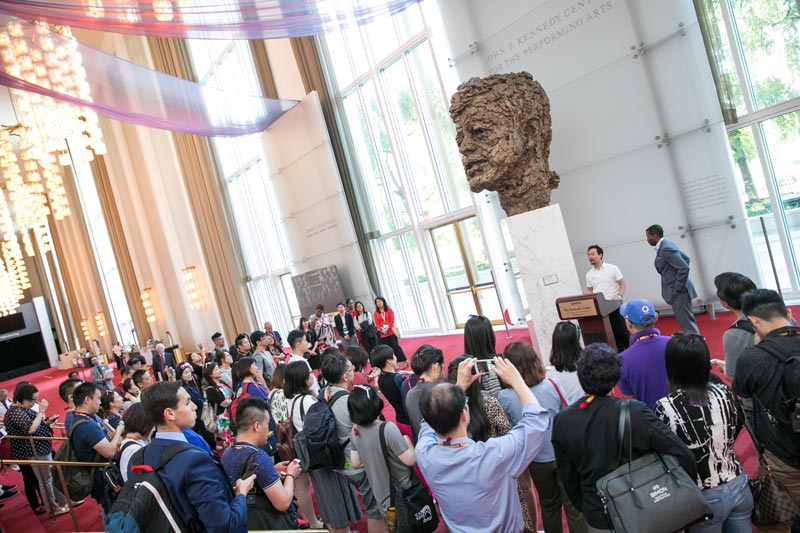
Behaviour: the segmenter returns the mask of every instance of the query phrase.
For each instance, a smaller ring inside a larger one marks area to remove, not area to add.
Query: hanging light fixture
[[[10,93],[18,123],[0,127],[0,173],[3,177],[5,193],[0,200],[0,232],[2,236],[2,258],[5,275],[0,274],[0,299],[15,298],[17,307],[22,298],[22,290],[30,286],[21,253],[21,248],[29,257],[37,253],[33,243],[43,255],[52,249],[48,215],[59,221],[71,213],[59,165],[70,166],[73,158],[88,162],[97,154],[106,153],[96,114],[92,110],[11,88]],[[91,94],[75,39],[69,28],[38,23],[28,30],[18,23],[10,22],[0,32],[0,60],[7,72],[16,78],[86,100],[91,100]],[[22,248],[15,232],[20,233]],[[96,2],[101,10],[103,2]]]

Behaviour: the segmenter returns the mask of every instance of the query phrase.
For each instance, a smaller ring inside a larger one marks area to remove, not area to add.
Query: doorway
[[[442,275],[453,318],[458,328],[463,328],[467,320],[473,315],[484,315],[495,325],[503,324],[503,314],[496,290],[494,280],[477,218],[472,217],[430,229],[438,262]]]

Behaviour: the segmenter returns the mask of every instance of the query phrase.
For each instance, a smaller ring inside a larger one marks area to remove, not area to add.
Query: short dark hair
[[[440,435],[447,435],[457,428],[460,423],[461,413],[466,404],[466,394],[459,386],[448,383],[442,383],[423,391],[420,406],[423,419]]]
[[[133,379],[131,378],[126,378],[121,384],[124,391],[129,391],[134,384]]]
[[[260,330],[257,330],[252,332],[250,336],[250,340],[253,346],[255,347],[256,343],[263,339],[267,336],[265,332]]]
[[[607,395],[620,380],[622,373],[622,362],[620,357],[611,347],[604,343],[593,343],[583,349],[577,363],[577,372],[580,385],[587,394],[599,396]]]
[[[758,288],[751,279],[742,274],[731,272],[724,272],[714,277],[714,282],[718,298],[723,301],[732,309],[740,312],[742,308],[742,297],[745,293],[756,290]]]
[[[122,368],[121,373],[121,375],[124,375],[133,371],[133,370],[132,366],[128,365],[126,365]]]
[[[339,383],[348,370],[349,362],[346,357],[336,351],[338,353],[330,354],[322,359],[321,368],[322,375],[329,384]]]
[[[65,403],[69,403],[69,395],[71,395],[76,387],[82,382],[82,380],[70,378],[64,381],[59,385],[58,394],[59,396]]]
[[[711,366],[709,349],[703,337],[697,334],[689,333],[675,333],[666,345],[664,357],[668,381],[672,392],[681,389],[691,405],[700,406],[709,404],[706,392],[710,375]]]
[[[442,350],[434,346],[428,344],[424,344],[415,351],[411,359],[411,368],[418,377],[430,370],[434,364],[439,363],[442,367],[444,363],[444,359]]]
[[[145,374],[147,374],[147,370],[143,369],[142,369],[135,371],[132,377],[134,383],[138,387],[142,384],[144,377]]]
[[[464,353],[470,356],[480,359],[486,359],[494,357],[497,354],[496,349],[496,337],[490,320],[486,316],[477,315],[469,318],[466,323],[464,329]]]
[[[133,357],[128,361],[128,365],[132,366],[138,364],[142,364],[146,365],[146,361],[141,357]]]
[[[601,256],[603,256],[604,252],[602,248],[597,244],[592,244],[594,245],[590,245],[587,249],[587,254],[590,250],[595,249],[597,254]]]
[[[657,237],[662,238],[663,238],[664,233],[663,229],[660,225],[656,224],[652,225],[646,229],[646,233],[657,236]]]
[[[13,401],[19,403],[26,401],[32,401],[34,394],[38,392],[38,388],[30,383],[25,383],[20,386],[16,387],[13,394]]]
[[[212,341],[214,341],[218,339],[219,338],[223,337],[223,334],[220,332],[215,332],[211,337]]]
[[[235,414],[236,426],[237,431],[243,431],[250,427],[257,422],[263,422],[269,415],[269,404],[265,399],[258,397],[250,396],[240,400],[237,406]]]
[[[320,355],[320,364],[323,364],[326,359],[331,356],[338,355],[342,354],[336,346],[328,346]]]
[[[359,346],[350,345],[346,350],[345,355],[353,365],[356,372],[362,371],[369,361],[369,355],[364,349]]]
[[[324,306],[321,304],[317,304],[315,308],[315,310],[323,310],[324,312]]]
[[[503,353],[504,358],[514,365],[519,372],[528,387],[532,387],[538,384],[545,379],[546,373],[544,365],[540,357],[531,345],[527,343],[519,341],[515,341],[506,346]]]
[[[270,384],[273,389],[283,389],[285,381],[286,363],[282,362],[275,366],[270,383]]]
[[[287,336],[287,342],[289,346],[292,351],[294,349],[296,344],[302,339],[306,339],[306,333],[299,329],[295,329],[290,332]]]
[[[73,401],[76,407],[80,407],[84,402],[86,398],[93,399],[95,391],[100,391],[100,388],[92,382],[84,382],[79,385],[73,390]]]
[[[370,356],[371,367],[382,369],[386,366],[387,362],[395,355],[393,350],[389,345],[380,344],[372,349]]]
[[[742,311],[746,317],[754,316],[762,320],[769,321],[778,318],[788,318],[788,312],[785,304],[782,298],[776,291],[767,289],[759,289],[745,293],[742,297]]]
[[[309,392],[307,382],[310,371],[308,364],[304,361],[295,361],[288,364],[285,376],[284,388],[285,398],[290,399],[299,394],[305,394]]]
[[[141,394],[141,403],[147,418],[154,426],[164,425],[164,409],[175,409],[178,404],[178,392],[182,386],[179,381],[170,382],[166,381],[161,381],[143,390]]]
[[[153,430],[153,423],[148,419],[140,402],[137,402],[130,405],[124,412],[122,416],[122,420],[124,424],[124,433],[139,433],[143,438],[147,438]]]
[[[248,335],[244,333],[240,333],[236,338],[235,341],[235,345],[237,348],[246,340],[250,341],[250,339]],[[251,341],[251,345],[253,344]]]
[[[378,419],[384,407],[383,400],[376,389],[368,385],[354,386],[348,397],[347,405],[349,414],[352,422],[362,426],[368,425]]]

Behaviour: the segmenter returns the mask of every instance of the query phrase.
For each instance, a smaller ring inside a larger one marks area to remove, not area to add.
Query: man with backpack
[[[75,405],[74,416],[69,432],[69,441],[74,451],[77,461],[102,463],[115,456],[124,428],[124,423],[120,423],[111,437],[108,437],[101,422],[98,422],[96,416],[100,408],[101,391],[99,387],[91,382],[85,382],[75,387],[72,393],[72,399]],[[98,467],[94,473],[91,495],[103,508],[107,513],[108,503],[103,480],[102,469]],[[79,472],[76,467],[69,472]]]
[[[732,381],[735,375],[737,362],[743,353],[754,344],[755,331],[752,324],[742,311],[742,297],[745,293],[756,290],[756,284],[749,278],[741,274],[732,272],[723,272],[714,278],[716,293],[722,306],[735,314],[736,319],[723,334],[723,347],[725,358],[724,363],[713,360],[721,369],[727,378]]]
[[[733,389],[744,398],[753,398],[753,423],[761,454],[769,468],[774,479],[784,487],[796,504],[800,506],[800,328],[791,325],[791,314],[776,291],[759,289],[745,294],[742,300],[742,311],[752,323],[754,330],[761,340],[758,344],[746,350],[737,363],[733,385]],[[759,532],[788,532],[792,526],[790,522],[768,526],[759,526]]]
[[[142,391],[141,402],[147,417],[157,428],[156,436],[147,447],[134,455],[128,467],[129,479],[116,503],[124,502],[126,508],[134,508],[125,498],[128,485],[137,481],[137,472],[155,471],[168,496],[169,507],[175,510],[174,522],[179,523],[178,530],[197,532],[247,532],[246,496],[253,486],[256,475],[237,480],[233,491],[222,468],[209,454],[189,444],[182,430],[193,427],[197,416],[196,406],[178,382],[160,382]],[[157,505],[151,512],[159,513]],[[115,505],[112,518],[119,507]],[[160,515],[152,520],[162,520]]]

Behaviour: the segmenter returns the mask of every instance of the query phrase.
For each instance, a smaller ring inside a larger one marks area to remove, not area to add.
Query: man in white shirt
[[[603,260],[603,249],[596,243],[587,248],[587,257],[593,268],[586,273],[586,294],[601,293],[608,300],[621,300],[626,290],[626,285],[622,273],[618,267]],[[608,315],[611,324],[618,352],[625,350],[629,345],[629,334],[624,320],[620,314],[619,308]]]
[[[304,355],[308,352],[308,343],[306,337],[305,332],[300,330],[293,330],[288,334],[287,341],[292,351],[292,353],[287,363],[288,364],[297,361],[305,362],[308,367],[312,377],[313,382],[310,388],[311,392],[314,397],[317,397],[319,393],[320,387],[316,377],[307,360]]]

